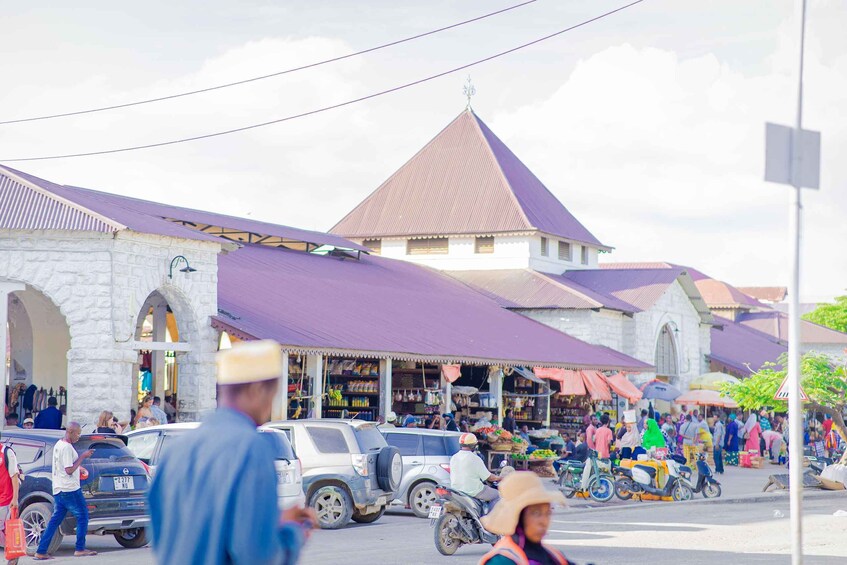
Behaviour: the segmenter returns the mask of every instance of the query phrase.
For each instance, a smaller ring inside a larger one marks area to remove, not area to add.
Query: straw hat
[[[522,510],[528,506],[545,503],[566,505],[565,496],[557,490],[547,490],[541,480],[533,471],[516,471],[502,480],[499,486],[500,499],[489,514],[481,518],[483,526],[492,533],[503,535],[514,535]]]
[[[283,355],[279,344],[271,340],[234,343],[233,348],[219,351],[216,356],[217,368],[217,383],[223,385],[242,384],[276,379],[281,376],[283,368]]]

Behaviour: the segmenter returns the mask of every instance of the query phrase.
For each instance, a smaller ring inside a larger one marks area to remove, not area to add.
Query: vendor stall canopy
[[[609,348],[589,344],[504,309],[494,301],[446,275],[411,263],[367,255],[366,248],[338,236],[178,207],[54,183],[0,165],[0,228],[27,230],[67,230],[112,233],[128,231],[220,243],[230,252],[218,256],[218,315],[211,324],[241,339],[276,339],[287,351],[451,363],[563,367],[577,369],[645,371],[653,367]]]

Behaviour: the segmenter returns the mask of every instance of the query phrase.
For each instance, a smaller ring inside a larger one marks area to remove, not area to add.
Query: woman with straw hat
[[[479,565],[568,565],[568,560],[557,550],[543,545],[542,540],[550,526],[552,513],[551,504],[556,503],[565,504],[565,498],[560,491],[548,491],[535,473],[527,471],[517,471],[504,478],[499,486],[500,500],[490,513],[481,519],[484,527],[489,531],[503,536],[494,546],[492,550],[482,558]]]

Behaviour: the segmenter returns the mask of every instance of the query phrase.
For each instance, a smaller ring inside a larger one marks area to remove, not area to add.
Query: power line
[[[268,74],[233,82],[185,92],[160,97],[113,105],[82,110],[23,118],[0,121],[1,125],[53,119],[100,112],[148,104],[199,94],[245,84],[279,76],[340,61],[415,40],[469,24],[537,2],[539,0],[528,0],[521,3],[466,20],[436,29],[352,53]]]
[[[395,92],[437,79],[453,73],[458,72],[537,44],[617,13],[647,0],[636,0],[627,4],[548,35],[458,67],[407,83],[364,96],[321,108],[264,122],[227,130],[185,138],[129,147],[89,152],[35,157],[0,159],[0,162],[19,162],[81,157],[110,154],[126,152],[172,145],[227,135],[273,125],[347,106]]]

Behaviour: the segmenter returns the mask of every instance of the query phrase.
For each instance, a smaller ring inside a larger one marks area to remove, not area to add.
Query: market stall
[[[399,420],[409,416],[415,417],[417,425],[422,425],[427,417],[440,412],[445,399],[444,390],[441,374],[441,365],[410,362],[396,364],[392,370],[392,409],[397,415]]]
[[[378,359],[365,359],[333,358],[325,358],[324,371],[324,387],[323,416],[327,418],[354,418],[369,421],[376,421],[379,409],[380,383],[380,364]]]

